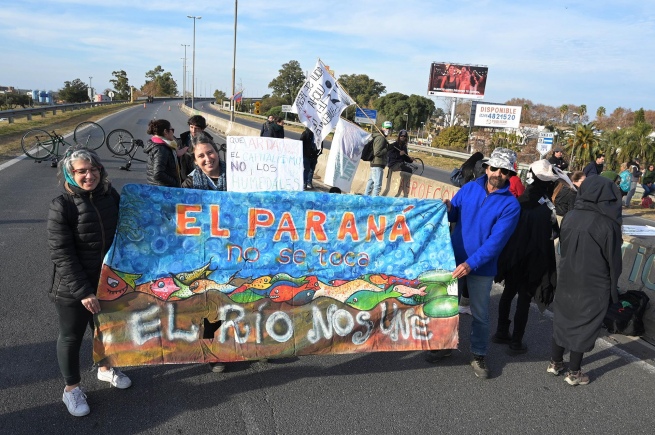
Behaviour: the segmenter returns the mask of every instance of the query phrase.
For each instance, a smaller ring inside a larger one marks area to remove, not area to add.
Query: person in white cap
[[[449,221],[456,223],[451,238],[457,266],[451,275],[455,278],[466,279],[469,293],[470,306],[473,318],[470,337],[471,364],[477,377],[485,379],[490,375],[485,360],[489,344],[489,305],[491,288],[497,271],[497,263],[500,253],[513,233],[519,219],[520,209],[518,201],[509,191],[509,176],[515,172],[516,152],[505,148],[496,148],[484,164],[486,174],[464,185],[455,195],[452,200],[443,200],[447,207]],[[426,357],[427,362],[437,362],[451,354],[451,350],[429,351]]]
[[[552,301],[556,285],[557,273],[554,240],[558,235],[559,229],[555,208],[548,196],[555,182],[567,176],[547,160],[540,160],[531,164],[526,181],[526,190],[518,199],[521,209],[519,221],[515,231],[503,250],[498,263],[498,271],[495,282],[505,281],[504,288],[499,304],[497,331],[491,340],[496,343],[509,344],[509,355],[516,355],[528,352],[523,340],[528,318],[532,297],[543,311]],[[513,330],[510,334],[510,314],[512,301],[518,295],[514,319]]]

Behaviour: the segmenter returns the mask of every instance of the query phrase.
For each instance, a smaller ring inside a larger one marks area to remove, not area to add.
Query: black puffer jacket
[[[156,138],[154,139],[149,139],[144,150],[148,156],[147,162],[146,175],[148,184],[169,187],[181,187],[181,182],[178,164],[178,160],[175,151],[169,147],[166,143],[155,142],[162,139]]]
[[[96,293],[103,259],[111,245],[117,228],[120,196],[112,186],[100,184],[92,193],[66,184],[66,192],[54,199],[50,205],[47,225],[49,250],[54,267],[50,296],[55,302],[70,306],[90,295]]]

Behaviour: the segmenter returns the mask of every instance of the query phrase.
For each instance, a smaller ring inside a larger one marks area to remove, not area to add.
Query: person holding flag
[[[373,134],[373,160],[370,161],[370,176],[365,189],[364,195],[379,196],[381,190],[384,171],[384,169],[387,163],[387,156],[389,148],[389,144],[386,138],[388,135],[393,124],[389,121],[383,122],[381,131]]]

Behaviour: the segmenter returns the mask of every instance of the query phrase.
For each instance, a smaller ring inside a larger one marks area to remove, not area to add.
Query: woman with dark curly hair
[[[147,134],[152,135],[145,146],[144,151],[148,156],[147,162],[146,175],[148,184],[170,187],[181,187],[180,158],[188,151],[188,145],[180,149],[174,135],[174,130],[168,120],[160,119],[151,120],[148,126]]]

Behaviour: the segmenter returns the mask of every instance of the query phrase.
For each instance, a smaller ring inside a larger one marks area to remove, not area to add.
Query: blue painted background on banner
[[[141,275],[138,282],[145,282],[171,274],[194,270],[210,261],[211,279],[217,282],[226,282],[235,277],[247,278],[286,272],[293,276],[314,275],[327,282],[333,279],[350,279],[369,273],[383,273],[413,279],[426,270],[454,270],[455,264],[450,238],[445,206],[441,200],[412,199],[330,194],[315,192],[270,192],[244,193],[203,191],[132,184],[123,187],[119,228],[116,239],[104,262],[114,269]],[[314,228],[323,228],[326,240],[317,240],[317,230],[306,235],[308,212],[315,221]],[[378,226],[386,220],[380,240],[367,236],[370,222]],[[349,233],[340,240],[338,236],[340,227]],[[212,235],[212,230],[217,234],[229,230],[229,237]],[[259,211],[255,220],[249,218],[255,209]],[[260,223],[254,228],[248,224],[256,221]],[[198,235],[179,234],[196,231]],[[296,233],[299,239],[292,240]]]

